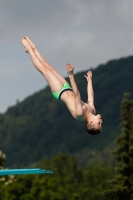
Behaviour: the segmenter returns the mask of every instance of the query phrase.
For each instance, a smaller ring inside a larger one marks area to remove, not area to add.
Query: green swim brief
[[[60,100],[60,98],[63,92],[68,91],[66,90],[71,90],[72,92],[72,89],[70,85],[66,83],[64,83],[62,89],[58,92],[52,92],[53,96],[58,100]]]

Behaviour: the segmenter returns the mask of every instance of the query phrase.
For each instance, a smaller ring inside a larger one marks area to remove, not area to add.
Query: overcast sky
[[[52,0],[0,0],[0,95],[1,99],[0,104],[0,112],[5,112],[8,107],[16,104],[16,100],[22,101],[23,100],[30,95],[44,88],[47,84],[42,75],[34,68],[28,55],[24,51],[21,40],[25,35],[30,37],[47,60],[62,76],[66,76],[66,71],[65,67],[68,62],[75,66],[75,72],[87,70],[91,67],[96,67],[100,64],[105,63],[109,60],[116,58],[126,57],[133,54],[133,0]]]

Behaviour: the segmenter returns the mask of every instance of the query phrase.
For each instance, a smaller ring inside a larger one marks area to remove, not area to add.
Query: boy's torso
[[[86,119],[86,114],[90,112],[93,114],[95,114],[95,109],[90,106],[89,103],[86,103],[81,100],[81,104],[83,108],[83,112],[82,116],[75,116],[75,96],[73,92],[71,91],[66,91],[62,94],[61,98],[62,102],[63,100],[64,102],[68,108],[73,117],[78,120],[83,121]]]

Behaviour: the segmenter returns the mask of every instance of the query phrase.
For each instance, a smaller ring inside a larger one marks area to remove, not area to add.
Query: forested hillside
[[[42,158],[49,158],[58,154],[59,152],[71,154],[75,156],[80,164],[99,162],[103,161],[106,163],[111,161],[109,155],[109,150],[113,148],[115,140],[119,134],[120,126],[119,128],[120,120],[120,106],[124,91],[125,92],[131,92],[131,99],[133,96],[133,56],[125,58],[122,58],[118,60],[113,60],[103,65],[99,65],[96,69],[92,70],[93,76],[93,83],[95,95],[95,106],[97,110],[97,113],[101,113],[103,120],[103,129],[102,133],[96,136],[88,135],[85,129],[85,122],[80,122],[73,119],[66,107],[63,103],[54,99],[51,94],[49,87],[47,87],[40,91],[28,97],[22,102],[18,102],[16,106],[9,107],[5,114],[0,114],[0,148],[7,156],[7,167],[20,167],[32,165],[37,162]],[[83,101],[86,101],[87,97],[86,92],[86,79],[83,77],[86,71],[82,71],[74,75],[81,94]]]

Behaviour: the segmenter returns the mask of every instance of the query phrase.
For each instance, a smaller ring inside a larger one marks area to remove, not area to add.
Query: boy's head
[[[88,115],[86,121],[86,130],[89,134],[93,135],[97,135],[97,134],[101,133],[102,129],[102,119],[100,114],[96,115],[90,114],[92,115]]]

